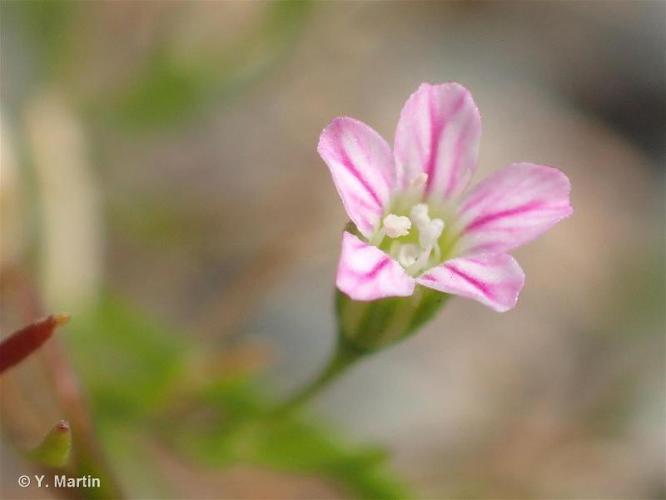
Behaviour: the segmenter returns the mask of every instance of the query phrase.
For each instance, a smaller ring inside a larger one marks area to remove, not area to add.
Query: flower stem
[[[334,380],[342,374],[353,364],[369,352],[358,348],[340,336],[335,350],[329,361],[319,375],[299,389],[289,398],[275,409],[272,414],[276,416],[282,416],[294,411],[317,395]]]

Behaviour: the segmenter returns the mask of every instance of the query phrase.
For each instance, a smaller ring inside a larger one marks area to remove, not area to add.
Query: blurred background
[[[73,422],[75,470],[104,475],[105,491],[69,490],[68,496],[150,498],[430,498],[434,499],[537,498],[665,498],[664,189],[666,94],[666,4],[660,1],[550,2],[1,2],[0,326],[3,337],[45,313],[67,311],[73,319],[42,351],[2,378],[1,497],[48,498],[55,492],[17,486],[16,477],[34,469],[22,458],[61,417]],[[528,275],[518,308],[501,316],[474,302],[455,299],[419,335],[360,364],[326,392],[301,416],[263,426],[241,424],[309,379],[325,361],[334,343],[333,282],[345,214],[316,146],[320,130],[336,115],[354,116],[373,126],[391,142],[401,105],[419,83],[458,80],[472,91],[484,119],[478,178],[513,161],[524,160],[560,167],[572,179],[575,215],[515,254]]]

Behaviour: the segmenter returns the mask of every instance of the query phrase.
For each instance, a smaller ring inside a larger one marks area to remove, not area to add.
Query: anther
[[[410,219],[404,216],[398,216],[394,214],[388,214],[383,220],[385,234],[391,238],[397,238],[408,235],[411,228],[411,223]]]

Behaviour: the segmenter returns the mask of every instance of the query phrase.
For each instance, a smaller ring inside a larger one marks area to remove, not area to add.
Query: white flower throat
[[[431,266],[431,256],[438,263],[441,259],[441,252],[439,241],[445,226],[444,220],[438,218],[430,218],[428,205],[424,203],[418,203],[412,206],[407,216],[390,213],[383,218],[382,225],[371,240],[371,244],[379,247],[386,237],[393,239],[388,249],[388,253],[404,267],[409,274],[416,275]],[[414,232],[418,232],[418,239],[414,238]],[[403,240],[411,235],[407,242]]]

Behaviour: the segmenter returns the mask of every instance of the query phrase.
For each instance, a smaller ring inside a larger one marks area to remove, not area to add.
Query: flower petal
[[[437,85],[423,83],[409,98],[403,107],[396,132],[394,148],[399,186],[405,190],[411,181],[422,172],[428,175],[424,189],[426,195],[439,199],[449,199],[460,193],[467,185],[476,167],[481,130],[481,122],[479,112],[470,92],[458,83],[448,83]]]
[[[499,312],[504,312],[513,308],[524,285],[525,275],[516,260],[508,254],[485,254],[473,257],[465,257],[448,260],[436,267],[429,270],[417,279],[419,284],[436,290],[469,298],[476,300]]]
[[[388,204],[390,193],[393,186],[394,168],[390,148],[384,139],[368,125],[351,118],[340,117],[335,119],[323,130],[319,141],[318,152],[330,169],[333,179],[347,213],[363,235],[369,237],[377,227],[385,208]]]
[[[409,296],[413,293],[415,286],[415,280],[405,272],[401,266],[378,248],[364,242],[354,235],[345,231],[343,235],[342,250],[338,267],[336,282],[338,288],[354,300],[366,301],[395,296]]]
[[[527,163],[517,163],[496,172],[477,185],[461,202],[457,224],[462,231],[458,249],[463,255],[488,252],[495,253],[508,251],[534,239],[573,212],[570,202],[570,182],[565,174],[554,168]]]

